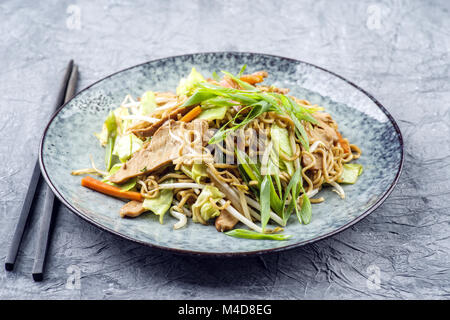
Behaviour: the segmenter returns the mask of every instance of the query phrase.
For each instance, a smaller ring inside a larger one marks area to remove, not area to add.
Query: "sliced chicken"
[[[217,230],[217,231],[222,232],[228,231],[234,228],[235,225],[237,224],[238,220],[227,211],[226,210],[222,210],[220,214],[216,219],[215,222],[215,226]]]
[[[207,129],[208,131],[208,122],[205,120],[195,120],[189,123],[171,120],[168,120],[165,124],[158,129],[153,136],[149,144],[143,146],[143,148],[132,155],[131,159],[126,162],[116,173],[109,177],[109,181],[120,184],[133,177],[149,173],[165,165],[169,164],[180,156],[190,151],[183,147],[183,143],[181,137],[185,130],[190,130],[195,131],[196,135],[201,137],[203,146],[207,144],[208,138]]]
[[[280,88],[272,86],[269,86],[261,85],[256,87],[263,92],[270,92],[282,94],[286,95],[289,93],[289,89],[287,88]]]
[[[136,217],[142,214],[142,213],[146,211],[147,210],[143,208],[143,203],[138,201],[133,200],[127,203],[121,208],[120,212],[120,216],[123,217],[127,216],[128,217]]]
[[[319,141],[323,143],[327,149],[331,149],[338,142],[339,138],[337,132],[337,126],[335,122],[328,113],[321,112],[317,112],[311,115],[319,122],[315,125],[313,125],[313,129],[311,130],[308,129],[308,133],[310,144],[312,144],[317,141]],[[311,169],[317,170],[322,169],[322,163],[323,161],[322,154],[317,152],[313,154],[315,158],[315,165]],[[302,163],[305,167],[310,165],[312,161],[311,157],[307,155],[303,155],[302,159]]]
[[[220,86],[228,88],[238,89],[240,88],[238,84],[228,76],[224,76],[222,80],[219,83]]]
[[[183,107],[177,108],[170,113],[159,121],[148,126],[143,128],[142,127],[138,127],[134,129],[131,130],[134,134],[138,136],[143,138],[152,136],[166,121],[171,119],[174,120],[178,120],[178,117],[180,117],[184,115],[191,110],[194,106],[191,106],[187,107]]]

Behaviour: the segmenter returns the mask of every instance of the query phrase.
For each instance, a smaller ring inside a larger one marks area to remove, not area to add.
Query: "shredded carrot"
[[[180,121],[187,122],[189,122],[196,118],[200,113],[201,113],[202,109],[199,105],[191,110],[180,119]]]
[[[81,185],[88,188],[107,195],[113,196],[119,198],[134,200],[139,201],[143,201],[143,197],[140,193],[131,191],[123,191],[119,188],[100,181],[89,176],[85,176],[81,181]]]
[[[338,140],[343,149],[346,154],[351,152],[349,144],[347,140],[343,138],[340,132],[336,130],[336,132],[338,136],[339,140]]]
[[[251,74],[249,75],[243,75],[240,77],[240,81],[241,80],[248,83],[253,85],[257,83],[263,82],[264,79],[262,75]]]

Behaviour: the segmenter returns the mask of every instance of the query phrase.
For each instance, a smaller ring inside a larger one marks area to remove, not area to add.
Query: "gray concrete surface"
[[[15,272],[0,271],[0,299],[128,299],[132,298],[163,299],[233,299],[244,298],[267,299],[423,299],[448,299],[450,295],[450,196],[450,2],[393,0],[377,1],[205,1],[89,1],[85,0],[55,1],[1,1],[0,6],[0,211],[0,261],[4,260],[20,204],[25,194],[41,134],[49,116],[62,73],[68,60],[73,57],[81,70],[79,89],[113,72],[152,59],[191,52],[231,50],[270,53],[308,61],[333,71],[358,84],[379,99],[398,121],[405,139],[405,167],[397,188],[384,204],[367,218],[351,228],[331,238],[288,252],[252,258],[224,259],[182,257],[140,246],[99,230],[62,207],[57,212],[55,231],[50,248],[45,282],[35,284],[31,278],[36,226],[27,232]],[[30,223],[35,226],[38,219],[35,215]],[[80,281],[72,281],[79,273]]]

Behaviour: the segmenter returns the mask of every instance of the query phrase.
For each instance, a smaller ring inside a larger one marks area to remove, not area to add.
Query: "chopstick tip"
[[[5,269],[8,271],[12,271],[14,267],[14,264],[12,263],[5,263]]]
[[[43,280],[43,273],[33,273],[32,276],[35,282],[39,282]]]

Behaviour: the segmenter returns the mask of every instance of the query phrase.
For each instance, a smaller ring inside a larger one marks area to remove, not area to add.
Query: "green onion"
[[[302,183],[301,168],[302,167],[299,167],[291,178],[289,183],[285,191],[282,204],[283,203],[285,204],[288,195],[292,190],[292,199],[290,205],[288,206],[288,210],[286,213],[285,206],[283,206],[282,213],[281,215],[284,222],[288,222],[287,221],[294,206],[295,208],[296,206],[296,201],[298,196],[297,193],[297,186],[301,184]]]
[[[250,105],[244,108],[252,108],[245,118],[240,123],[236,124],[235,121],[240,114],[244,109],[243,108],[237,113],[233,119],[228,122],[218,130],[210,140],[208,144],[214,144],[219,142],[225,139],[225,138],[229,133],[234,131],[246,125],[259,116],[265,112],[269,111],[270,106],[266,101],[261,101],[254,104]],[[235,125],[230,128],[226,128],[231,121]]]
[[[275,174],[274,177],[276,184],[276,186],[278,190],[278,193],[280,200],[283,196],[283,192],[282,188],[281,181],[279,174]]]
[[[253,91],[257,89],[252,85],[246,82],[241,80],[237,77],[236,77],[230,73],[225,71],[220,71],[223,73],[228,76],[234,81],[238,84],[243,88],[246,90],[248,90]]]
[[[107,172],[112,167],[112,163],[113,155],[112,155],[114,147],[115,141],[115,137],[111,136],[109,136],[107,142],[105,152],[105,165]]]
[[[281,100],[284,107],[289,116],[292,120],[293,121],[296,128],[296,135],[305,149],[309,152],[309,140],[306,132],[303,125],[302,125],[300,121],[297,117],[292,110],[293,110],[293,100],[288,97],[282,96],[284,95],[279,95],[280,99]]]
[[[137,182],[137,178],[133,178],[131,179],[130,179],[126,182],[122,184],[116,184],[111,182],[107,179],[103,179],[102,182],[106,183],[113,186],[120,188],[122,192],[128,191],[134,188]]]
[[[310,115],[310,111],[308,109],[301,106],[295,102],[292,98],[288,97],[288,99],[292,106],[295,114],[299,120],[303,120],[316,124],[318,123],[316,119]]]
[[[245,71],[247,67],[247,66],[248,65],[244,64],[241,69],[238,75],[238,77],[241,77]]]
[[[252,239],[257,240],[274,240],[283,241],[287,240],[292,237],[291,235],[275,234],[264,234],[249,230],[243,229],[234,229],[225,233],[226,235],[238,238]]]
[[[214,71],[212,74],[213,79],[218,82],[220,81],[220,78],[216,72]]]
[[[202,108],[206,109],[214,107],[223,106],[230,107],[236,105],[236,102],[232,102],[229,98],[221,97],[215,97],[204,101],[200,104],[202,104]]]
[[[117,125],[115,116],[113,111],[111,111],[106,119],[104,123],[106,127],[107,131],[107,141],[105,155],[105,167],[108,172],[111,168],[113,164],[113,155],[112,155],[117,134]]]
[[[258,181],[259,185],[260,183],[261,185],[262,179],[259,169],[256,164],[254,164],[246,153],[236,148],[235,151],[236,156],[239,164],[251,180]]]
[[[280,107],[280,101],[277,100],[277,96],[273,94],[263,93],[261,93],[260,96],[261,99],[267,102],[272,105],[272,106],[277,112],[281,113],[282,111],[282,109]],[[279,96],[283,96],[284,97],[283,95],[279,95]]]
[[[270,188],[270,204],[272,209],[278,214],[280,214],[284,206],[284,205],[282,202],[275,189],[275,187],[271,178],[271,176],[269,176]]]
[[[271,200],[271,189],[270,180],[269,182],[270,176],[266,175],[262,181],[260,189],[260,194],[261,216],[261,226],[263,230],[264,231],[267,224],[270,218]]]
[[[199,104],[204,101],[209,99],[215,97],[215,94],[203,90],[197,89],[191,97],[186,101],[185,101],[181,107],[186,107],[195,105]]]
[[[301,213],[300,211],[301,218],[304,224],[308,224],[310,222],[312,214],[312,210],[310,201],[305,192],[303,195],[303,199],[301,207]]]

